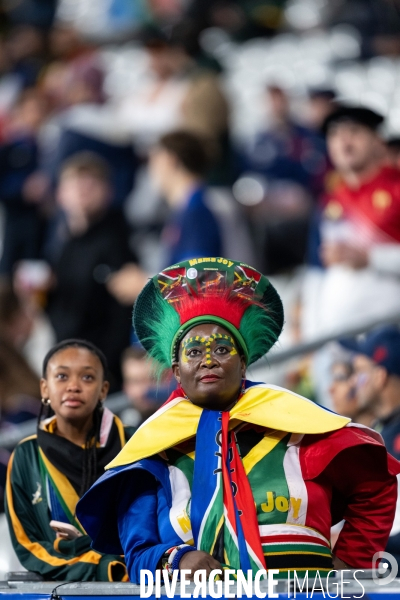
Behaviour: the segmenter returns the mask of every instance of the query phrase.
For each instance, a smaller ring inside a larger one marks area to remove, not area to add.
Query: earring
[[[48,406],[52,403],[51,402],[50,398],[44,399],[46,398],[42,398],[41,401],[44,406]]]

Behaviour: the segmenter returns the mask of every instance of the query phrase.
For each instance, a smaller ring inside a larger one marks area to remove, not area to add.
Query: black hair
[[[206,175],[211,163],[204,140],[199,136],[186,130],[176,130],[163,135],[159,140],[157,146],[166,150],[174,155],[182,166],[191,174],[203,177]]]
[[[47,373],[47,367],[50,360],[56,353],[68,348],[81,348],[86,349],[98,358],[102,365],[104,379],[107,379],[108,373],[108,366],[106,357],[100,349],[91,342],[86,340],[71,338],[62,341],[52,347],[47,353],[44,358],[42,368],[42,377],[46,379]]]
[[[86,492],[97,479],[97,442],[99,441],[101,420],[103,409],[101,401],[99,401],[93,413],[93,423],[91,428],[86,437],[83,465],[82,480],[80,492],[80,498]],[[42,373],[44,379],[47,375],[47,367],[50,360],[54,355],[63,350],[69,348],[81,348],[86,349],[94,355],[100,360],[103,370],[103,380],[107,379],[108,367],[106,357],[100,349],[92,343],[86,340],[76,339],[71,338],[60,342],[50,349],[43,360]],[[38,425],[43,417],[48,418],[54,414],[50,404],[42,404],[38,419]]]
[[[61,176],[69,171],[77,175],[89,175],[106,183],[110,183],[111,179],[111,171],[109,163],[101,156],[91,151],[82,151],[74,154],[65,160],[61,165],[60,176]]]

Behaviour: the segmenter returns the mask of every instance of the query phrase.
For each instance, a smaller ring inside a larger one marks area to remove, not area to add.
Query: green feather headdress
[[[268,352],[280,335],[283,325],[283,308],[279,295],[266,277],[248,265],[222,258],[202,258],[183,262],[168,268],[151,279],[142,291],[135,304],[133,318],[136,334],[151,357],[163,368],[169,367],[178,357],[179,344],[184,335],[192,328],[201,323],[215,323],[223,327],[232,334],[244,354],[248,365],[256,361]]]

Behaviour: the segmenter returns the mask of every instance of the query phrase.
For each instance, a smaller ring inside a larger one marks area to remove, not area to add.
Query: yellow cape
[[[328,411],[309,400],[285,389],[265,384],[259,384],[248,389],[243,395],[230,412],[230,428],[235,427],[241,421],[281,431],[302,434],[318,434],[336,430],[342,428],[349,423],[350,419]],[[159,453],[195,436],[201,414],[203,409],[182,398],[176,398],[161,408],[139,428],[115,458],[105,469],[113,468],[132,463]]]

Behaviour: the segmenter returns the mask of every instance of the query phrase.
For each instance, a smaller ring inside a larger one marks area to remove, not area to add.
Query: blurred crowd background
[[[369,364],[354,364],[354,349],[322,341],[396,320],[400,313],[400,262],[394,258],[391,274],[379,280],[366,267],[365,252],[337,254],[316,238],[316,222],[321,225],[321,211],[328,208],[333,221],[340,219],[333,197],[340,180],[342,162],[358,156],[396,172],[400,164],[400,0],[64,0],[3,0],[0,5],[0,479],[3,483],[11,446],[1,438],[36,418],[40,408],[39,382],[43,356],[56,341],[73,337],[89,339],[103,349],[110,366],[111,389],[126,425],[137,425],[166,399],[172,384],[167,377],[157,384],[130,325],[132,304],[150,275],[174,262],[194,256],[224,256],[252,264],[269,276],[282,296],[286,317],[285,331],[270,360],[255,366],[250,376],[290,388],[369,425],[380,415],[370,408],[361,412],[356,387],[364,382],[359,373],[374,368],[375,346],[367,352]],[[382,125],[371,127],[370,139],[355,129],[342,157],[329,147],[321,128],[326,118],[342,103],[365,106],[386,117]],[[320,286],[325,273],[345,264],[347,281],[322,292]],[[400,349],[387,333],[380,343],[400,363]],[[372,302],[354,301],[365,285],[377,290]],[[400,208],[400,181],[394,176],[394,202]],[[328,241],[343,234],[331,226],[325,228]],[[388,374],[400,382],[400,369],[388,367]],[[400,242],[400,221],[395,213],[393,224]],[[390,398],[400,396],[391,379]],[[376,200],[379,209],[387,202],[382,194]],[[368,271],[370,279],[360,281],[360,272]],[[386,355],[375,363],[384,368]],[[377,381],[373,399],[381,392]],[[313,341],[317,352],[307,351]]]

